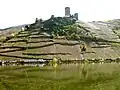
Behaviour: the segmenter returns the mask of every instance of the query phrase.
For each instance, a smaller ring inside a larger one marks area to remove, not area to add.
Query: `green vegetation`
[[[11,67],[1,67],[0,70],[0,90],[39,90],[119,90],[120,88],[120,71],[119,73],[120,67],[119,69],[120,65],[118,64],[93,64],[95,65],[89,64],[88,63],[86,67],[84,64],[77,65],[76,67],[76,64],[64,65],[64,64],[60,66],[59,65],[55,68],[51,66],[39,67],[27,67],[23,66]]]
[[[59,17],[53,17],[49,19],[44,22],[43,23],[43,31],[47,32],[48,33],[54,37],[57,38],[60,36],[65,36],[66,39],[80,40],[80,36],[84,36],[87,35],[88,36],[87,32],[88,33],[89,33],[86,28],[81,25],[76,23],[76,22],[73,18]]]

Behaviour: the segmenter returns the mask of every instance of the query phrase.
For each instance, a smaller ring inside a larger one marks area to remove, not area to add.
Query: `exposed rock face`
[[[100,23],[102,24],[98,23],[88,23],[88,26],[89,24],[92,28],[90,32],[93,33],[96,37],[100,38],[111,41],[116,41],[120,42],[120,40],[118,36],[113,32],[113,30],[108,27],[107,24],[104,24]]]

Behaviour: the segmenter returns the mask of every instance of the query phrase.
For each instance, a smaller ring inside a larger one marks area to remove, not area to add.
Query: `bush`
[[[75,40],[79,40],[80,38],[78,34],[72,33],[74,34],[71,34],[70,38]]]

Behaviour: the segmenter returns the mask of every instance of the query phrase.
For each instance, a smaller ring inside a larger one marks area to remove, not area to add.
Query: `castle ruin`
[[[77,20],[78,20],[78,13],[76,13],[73,15],[71,15],[70,11],[70,7],[65,7],[65,17],[71,17]]]
[[[70,7],[65,7],[65,17],[70,17],[71,13],[70,15]]]

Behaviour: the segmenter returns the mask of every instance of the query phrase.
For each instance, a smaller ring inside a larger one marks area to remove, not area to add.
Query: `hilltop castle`
[[[73,15],[70,14],[70,7],[65,7],[65,17],[71,17],[77,20],[78,20],[78,13],[76,13]]]
[[[73,15],[71,15],[70,11],[70,7],[65,7],[65,16],[63,17],[54,17],[54,15],[51,15],[50,19],[46,20],[44,20],[36,18],[35,22],[34,23],[29,25],[25,25],[25,29],[28,29],[29,27],[33,28],[38,27],[43,27],[43,23],[47,21],[52,20],[53,22],[53,19],[56,19],[54,18],[64,20],[67,18],[68,20],[69,18],[68,22],[69,20],[78,21],[78,13],[76,13]],[[64,19],[62,19],[62,18],[63,18]]]

